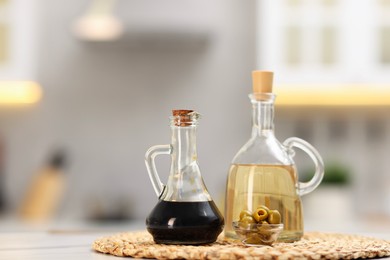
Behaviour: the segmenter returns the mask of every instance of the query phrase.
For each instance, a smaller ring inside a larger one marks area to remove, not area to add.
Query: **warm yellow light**
[[[299,85],[279,85],[275,87],[275,93],[277,94],[276,105],[281,106],[390,106],[390,86],[380,85],[320,85],[316,84],[316,85],[305,86]]]
[[[31,81],[0,81],[0,105],[7,105],[28,104],[32,104],[37,102],[41,99],[42,95],[42,91],[40,86],[38,83]]]

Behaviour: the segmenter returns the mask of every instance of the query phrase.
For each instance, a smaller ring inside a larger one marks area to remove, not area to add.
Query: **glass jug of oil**
[[[170,244],[202,244],[215,242],[218,236],[223,231],[224,221],[223,216],[219,211],[207,190],[200,172],[197,159],[196,140],[196,132],[199,115],[197,112],[190,110],[173,110],[173,115],[171,118],[171,127],[172,133],[171,144],[167,145],[159,145],[151,147],[147,152],[145,156],[145,161],[148,173],[159,201],[146,220],[147,231],[152,234],[153,238],[156,243]],[[154,159],[159,154],[171,154],[171,166],[170,173],[166,186],[161,182],[156,170]]]
[[[274,115],[274,104],[275,96],[272,92],[273,73],[266,71],[252,71],[253,83],[253,93],[249,95],[253,107],[252,122],[252,134],[250,139],[239,151],[233,159],[227,180],[225,210],[225,237],[237,238],[231,222],[240,220],[240,212],[247,210],[254,212],[261,204],[270,209],[279,211],[281,215],[281,220],[284,225],[284,229],[279,237],[278,241],[290,242],[299,240],[303,234],[303,214],[300,196],[313,191],[321,182],[324,172],[324,167],[322,159],[316,149],[304,140],[294,137],[289,138],[282,143],[275,138],[273,121]],[[299,148],[308,154],[315,164],[315,174],[309,182],[298,182],[297,171],[293,160],[294,152],[293,147]]]

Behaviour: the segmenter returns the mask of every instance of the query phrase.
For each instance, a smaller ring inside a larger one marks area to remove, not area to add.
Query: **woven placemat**
[[[117,256],[127,256],[139,258],[178,259],[293,259],[297,258],[302,259],[346,259],[369,258],[390,256],[390,241],[354,235],[311,232],[313,233],[306,233],[300,241],[293,243],[276,243],[272,246],[250,247],[242,245],[240,241],[227,240],[221,237],[214,243],[209,245],[195,246],[171,245],[163,245],[154,243],[151,236],[145,231],[141,232],[133,232],[117,234],[99,239],[94,242],[93,247],[96,251]]]

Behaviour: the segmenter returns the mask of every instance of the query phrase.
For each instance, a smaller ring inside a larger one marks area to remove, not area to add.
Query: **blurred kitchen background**
[[[340,226],[357,221],[367,225],[367,229],[390,230],[390,38],[390,0],[275,0],[271,1],[199,0],[69,0],[64,2],[44,0],[0,0],[0,202],[1,220],[38,218],[56,220],[116,221],[143,220],[157,202],[144,165],[144,154],[151,145],[170,143],[168,119],[172,109],[181,108],[195,109],[203,115],[198,131],[198,153],[202,174],[209,191],[222,210],[227,173],[231,159],[251,135],[251,106],[247,95],[251,90],[251,71],[255,69],[275,70],[274,91],[277,95],[275,127],[279,141],[291,136],[298,136],[312,143],[323,156],[326,168],[325,180],[317,190],[303,198],[305,219],[309,223]],[[314,167],[306,157],[298,151],[296,159],[301,180],[310,179]],[[169,156],[160,156],[158,160],[158,170],[165,180],[169,171]],[[51,171],[51,180],[42,180]],[[38,214],[30,207],[42,209]]]

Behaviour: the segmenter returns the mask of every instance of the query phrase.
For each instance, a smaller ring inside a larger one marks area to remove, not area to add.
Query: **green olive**
[[[258,244],[262,244],[262,241],[260,237],[256,234],[255,235],[251,235],[246,238],[245,243],[250,244],[254,244],[252,245]]]
[[[269,224],[280,224],[281,222],[281,216],[278,210],[271,210],[269,211],[268,220]]]
[[[260,234],[265,235],[269,235],[273,232],[271,232],[271,228],[268,222],[263,221],[261,226],[260,224],[257,228]]]
[[[246,224],[251,224],[256,223],[255,219],[251,216],[245,216],[239,220],[241,221],[239,222]]]
[[[268,215],[269,208],[268,210],[268,208],[264,206],[261,206],[257,208],[252,215],[254,219],[258,222],[262,222],[260,221],[267,219]]]
[[[246,216],[252,216],[252,213],[248,210],[244,210],[242,211],[241,211],[239,216],[240,220],[244,218]]]

